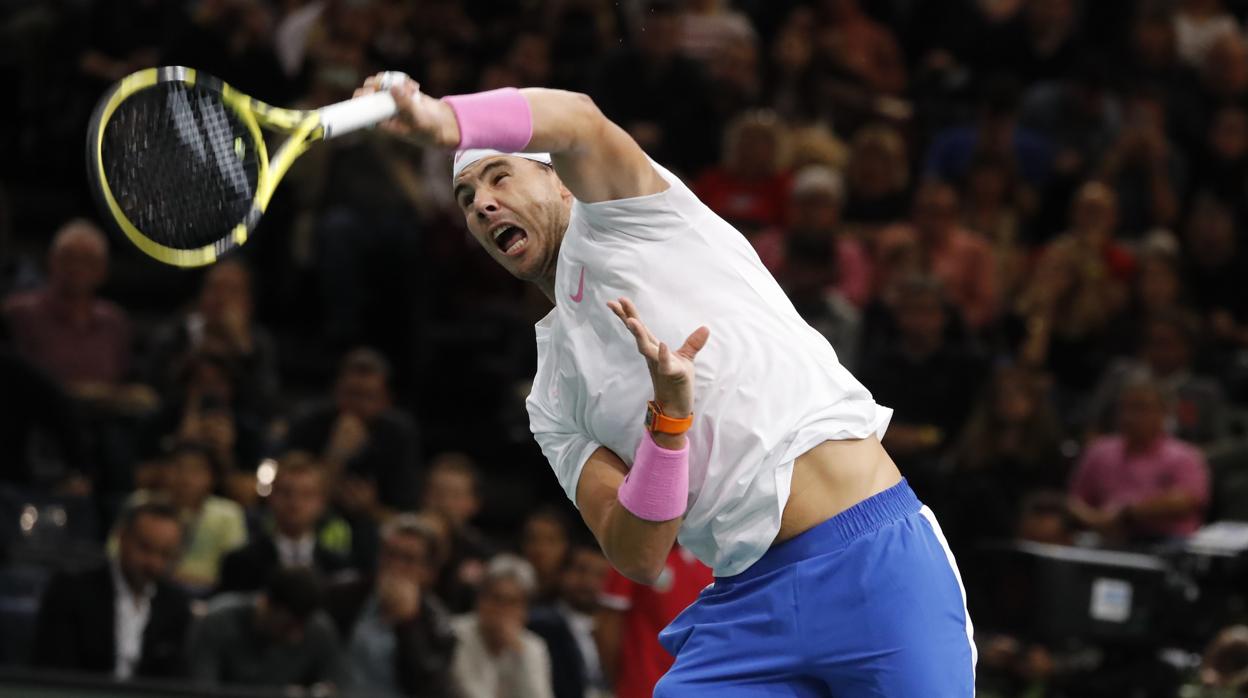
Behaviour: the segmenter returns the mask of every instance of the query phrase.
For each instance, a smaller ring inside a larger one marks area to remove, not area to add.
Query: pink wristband
[[[618,490],[617,497],[621,505],[632,514],[641,519],[656,522],[668,521],[679,517],[686,512],[689,487],[688,443],[680,450],[665,449],[655,443],[651,434],[647,430],[639,443],[632,466]]]
[[[505,152],[521,151],[528,145],[533,133],[532,113],[527,100],[517,88],[503,88],[485,92],[444,97],[443,101],[449,104],[455,114],[460,129],[460,142],[457,149],[490,148]]]

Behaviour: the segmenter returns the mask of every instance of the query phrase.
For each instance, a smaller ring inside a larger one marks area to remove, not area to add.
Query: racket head
[[[125,236],[143,252],[164,263],[184,267],[208,265],[249,238],[264,211],[281,175],[316,125],[316,113],[275,109],[248,97],[217,78],[188,68],[175,66],[144,69],[121,79],[100,99],[90,121],[87,138],[88,176],[98,204]],[[260,122],[269,127],[302,134],[299,144],[288,141],[279,152],[283,161],[278,174],[271,165]]]

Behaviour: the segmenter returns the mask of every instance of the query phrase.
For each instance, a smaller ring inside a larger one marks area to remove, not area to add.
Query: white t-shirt
[[[665,192],[635,198],[589,204],[574,201],[570,222],[560,250],[555,281],[556,307],[536,325],[538,367],[527,403],[531,429],[569,498],[575,503],[578,480],[586,460],[601,444],[630,465],[643,431],[645,404],[654,395],[647,368],[630,333],[605,303],[629,296],[652,333],[675,349],[701,324],[711,328],[710,341],[696,358],[695,419],[690,433],[690,501],[678,540],[721,577],[741,573],[763,555],[778,532],[796,458],[825,440],[858,439],[885,432],[892,411],[876,404],[867,390],[842,366],[825,338],[804,322],[744,237],[710,210],[676,177],[655,163],[656,170],[671,184]]]

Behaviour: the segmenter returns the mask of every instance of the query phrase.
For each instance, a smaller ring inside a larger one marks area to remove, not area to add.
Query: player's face
[[[478,242],[495,260],[516,277],[530,282],[553,278],[560,243],[568,221],[572,197],[552,169],[538,162],[512,156],[495,156],[478,161],[461,173],[455,184],[456,201],[464,215],[469,231]]]

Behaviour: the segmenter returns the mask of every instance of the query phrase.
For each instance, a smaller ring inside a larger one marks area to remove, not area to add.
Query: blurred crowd
[[[0,114],[0,596],[3,621],[0,661],[125,678],[187,677],[205,685],[297,686],[355,696],[644,696],[670,661],[653,636],[710,581],[710,572],[677,547],[658,586],[638,587],[612,571],[532,444],[523,403],[535,361],[531,325],[550,308],[544,297],[498,270],[467,235],[450,196],[449,157],[365,132],[315,148],[294,165],[248,247],[206,271],[162,268],[102,229],[83,177],[82,146],[91,107],[110,83],[142,66],[184,64],[214,74],[266,103],[315,107],[345,98],[373,71],[405,70],[434,97],[514,85],[580,90],[748,238],[801,313],[881,402],[896,411],[884,443],[915,489],[940,517],[970,587],[977,588],[979,551],[1000,540],[1147,552],[1178,549],[1207,523],[1248,519],[1248,6],[1244,0],[288,0],[5,0],[0,3],[0,80],[15,98]],[[1028,634],[971,594],[984,696],[1242,696],[1248,685],[1247,575],[1228,564],[1214,574],[1213,622],[1168,626],[1127,648]]]

